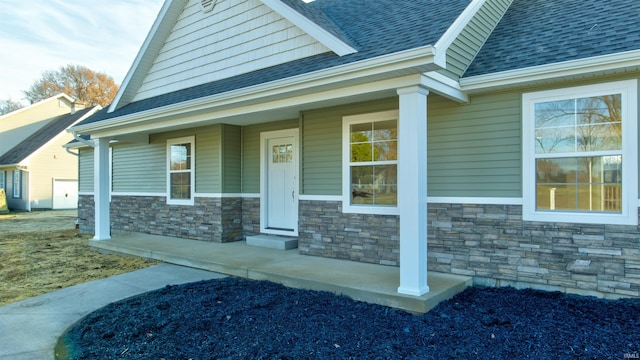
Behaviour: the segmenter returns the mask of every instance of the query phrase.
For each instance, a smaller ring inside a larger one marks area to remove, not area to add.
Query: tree
[[[28,91],[24,91],[27,100],[33,103],[43,100],[63,92],[78,101],[84,102],[91,106],[98,105],[105,106],[111,103],[117,92],[118,88],[112,77],[100,72],[95,72],[83,66],[71,64],[60,68],[58,71],[45,71],[40,79],[33,83]]]
[[[10,98],[5,100],[0,100],[0,116],[3,115],[7,114],[16,110],[23,108],[24,106],[22,103],[15,101]]]

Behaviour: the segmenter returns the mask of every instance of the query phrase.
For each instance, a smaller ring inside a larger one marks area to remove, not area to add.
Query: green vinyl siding
[[[375,101],[353,104],[342,106],[305,111],[303,115],[302,150],[302,176],[301,193],[305,195],[342,195],[342,118],[346,116],[390,110],[398,108],[398,98],[394,97]]]
[[[443,74],[452,78],[457,79],[463,74],[504,14],[508,8],[512,1],[510,0],[488,0],[482,7],[453,42],[447,50],[447,61],[446,70],[442,71]]]
[[[78,192],[93,192],[94,184],[94,152],[92,148],[80,148],[79,151],[79,179]]]
[[[223,125],[214,125],[206,127],[193,129],[191,134],[195,135],[195,146],[196,150],[195,157],[196,164],[195,167],[196,187],[195,189],[196,193],[218,193],[222,192],[221,166],[221,137]],[[185,136],[191,136],[186,133]]]
[[[521,145],[520,92],[472,96],[470,104],[458,104],[440,97],[430,95],[428,111],[428,195],[439,197],[521,197]]]
[[[242,139],[243,149],[242,154],[243,158],[242,165],[242,193],[260,193],[260,136],[261,132],[281,130],[295,128],[299,128],[299,119],[294,119],[247,126],[242,128]]]
[[[196,193],[220,193],[222,188],[221,175],[220,144],[221,129],[222,125],[217,124],[210,126],[186,129],[164,133],[154,134],[150,136],[150,144],[157,144],[162,146],[162,161],[163,173],[162,177],[164,185],[162,192],[166,187],[166,141],[170,139],[192,136],[195,136],[195,161]]]
[[[166,170],[165,145],[159,143],[145,144],[126,143],[112,146],[112,190],[115,192],[134,192],[157,193],[164,192],[166,187]]]
[[[240,193],[242,190],[241,182],[242,168],[242,147],[241,126],[223,125],[221,135],[223,151],[222,152],[222,169],[223,184],[222,189],[224,193]]]
[[[162,193],[166,191],[167,176],[166,171],[166,140],[183,137],[195,136],[195,156],[196,192],[204,193],[219,192],[221,188],[220,171],[220,125],[214,125],[200,128],[187,129],[149,135],[149,144],[130,143],[114,144],[113,149],[113,192],[119,192]]]

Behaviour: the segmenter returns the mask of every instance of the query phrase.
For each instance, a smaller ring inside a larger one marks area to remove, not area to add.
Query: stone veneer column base
[[[79,195],[78,202],[78,218],[79,232],[82,234],[89,234],[93,235],[95,231],[95,204],[93,199],[93,195]]]

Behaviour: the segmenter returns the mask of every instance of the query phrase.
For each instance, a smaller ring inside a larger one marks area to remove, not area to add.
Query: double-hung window
[[[6,191],[6,171],[0,171],[0,189],[5,189]]]
[[[397,205],[398,181],[397,177],[398,161],[398,111],[388,111],[384,112],[343,117],[343,211],[349,213],[390,214],[398,214]]]
[[[637,117],[637,81],[631,80],[523,94],[523,216],[525,220],[540,221],[637,225],[638,188]]]
[[[183,138],[171,139],[167,141],[167,203],[177,205],[194,205],[194,190],[195,178],[194,174],[195,162],[195,139],[193,136]]]

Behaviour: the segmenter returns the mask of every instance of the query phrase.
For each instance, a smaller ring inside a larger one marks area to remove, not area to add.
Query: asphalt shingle
[[[467,77],[586,58],[640,49],[640,0],[515,0],[463,76]]]
[[[67,114],[58,116],[54,118],[46,125],[15,146],[0,157],[0,164],[5,165],[16,164],[23,160],[56,136],[62,132],[94,108],[87,108],[75,112],[74,114]]]
[[[306,58],[197,86],[130,103],[109,114],[105,109],[85,120],[81,124],[87,124],[177,103],[303,74],[427,45],[433,45],[469,4],[471,0],[448,0],[445,7],[442,1],[434,0],[319,0],[309,3],[304,3],[299,0],[286,0],[288,4],[295,3],[294,9],[309,16],[315,22],[342,39],[348,39],[348,43],[356,48],[359,52],[340,57],[330,52]]]

